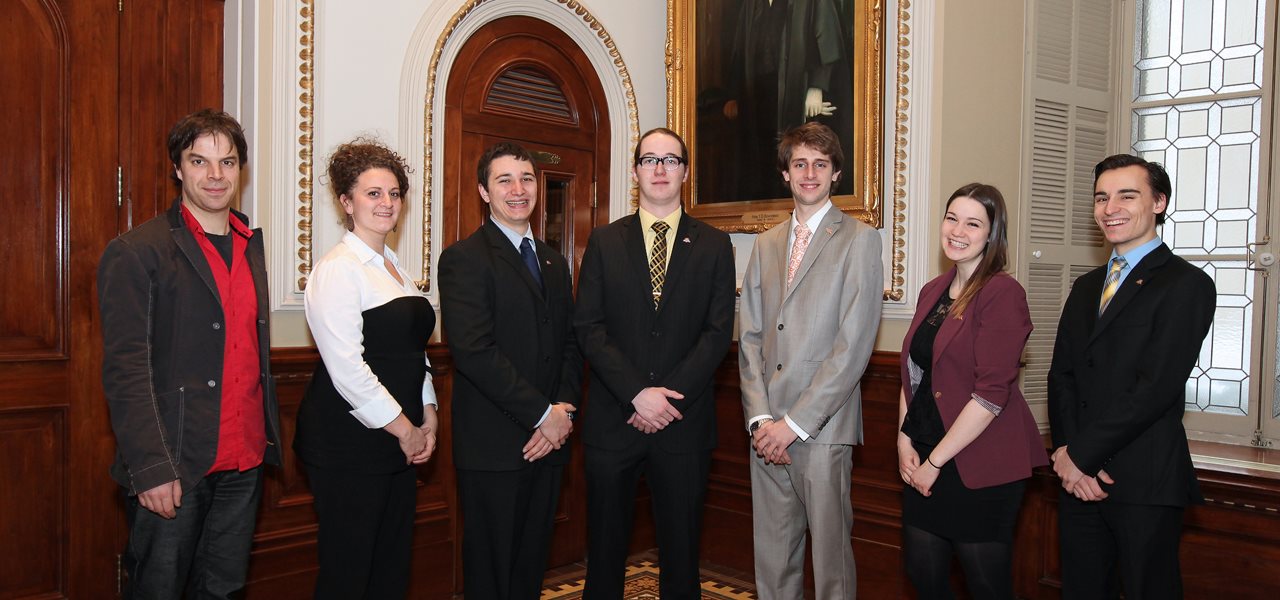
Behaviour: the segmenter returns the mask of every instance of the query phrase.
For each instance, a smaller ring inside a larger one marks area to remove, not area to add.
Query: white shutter
[[[1025,71],[1024,157],[1021,222],[1017,239],[1018,275],[1027,290],[1034,329],[1026,353],[1022,389],[1041,428],[1047,428],[1047,376],[1060,312],[1074,279],[1106,260],[1106,249],[1092,216],[1093,166],[1108,154],[1113,102],[1111,73],[1112,23],[1116,15],[1111,0],[1034,0],[1027,19],[1026,44],[1032,50]]]

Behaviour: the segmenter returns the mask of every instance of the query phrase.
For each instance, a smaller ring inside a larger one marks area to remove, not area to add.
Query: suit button
[[[207,383],[208,387],[213,388],[217,385],[215,380],[209,380]]]
[[[545,363],[549,362],[549,356],[544,356],[542,360]]]
[[[549,324],[550,322],[549,318],[544,318],[542,321],[543,324]]]
[[[942,395],[941,392],[935,392],[934,395],[935,399],[941,398]]]
[[[776,369],[776,370],[781,371],[783,367],[783,365],[781,364],[777,364]]]
[[[780,332],[781,331],[784,329],[784,325],[782,324],[778,324],[777,328]]]
[[[659,337],[659,335],[660,335],[658,331],[651,331],[651,337],[655,337],[653,338]]]
[[[649,379],[651,382],[657,379],[655,373],[651,372],[649,374]]]
[[[212,325],[212,329],[216,330],[220,330],[221,328],[221,324],[215,321]]]

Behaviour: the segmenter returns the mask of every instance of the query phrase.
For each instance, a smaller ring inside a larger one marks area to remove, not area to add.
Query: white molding
[[[937,3],[925,0],[906,4],[907,47],[905,80],[899,85],[897,68],[886,69],[886,90],[905,89],[906,121],[897,125],[905,128],[906,134],[902,167],[896,175],[904,179],[904,193],[902,199],[905,205],[903,224],[905,239],[903,298],[898,301],[884,301],[882,316],[887,319],[912,319],[919,292],[928,279],[930,254],[928,209],[937,192],[933,176],[939,163],[934,142],[935,69],[941,49],[935,34],[938,14]],[[900,54],[900,36],[895,33],[887,36],[891,42],[887,56],[896,58],[890,64],[895,65]],[[886,178],[886,197],[891,203],[899,201],[893,194],[894,176]],[[896,0],[889,5],[889,15],[898,15],[902,0]],[[891,128],[885,133],[886,144],[891,144],[897,132]],[[895,106],[886,105],[884,115],[896,115]],[[885,156],[895,159],[892,146],[886,146]],[[890,234],[887,252],[893,252]],[[892,203],[886,207],[892,220]],[[899,25],[898,17],[886,21]],[[890,254],[885,263],[893,266]]]
[[[302,146],[299,140],[299,128],[303,121],[304,89],[298,76],[302,49],[300,36],[302,0],[291,0],[287,2],[265,2],[270,13],[271,45],[271,88],[266,106],[259,105],[259,109],[268,114],[271,129],[269,148],[259,148],[257,156],[266,158],[257,164],[270,163],[271,178],[255,177],[255,188],[260,190],[259,198],[269,198],[271,229],[268,273],[271,293],[271,309],[302,311],[303,295],[299,285],[299,267],[304,262],[300,253],[303,246],[302,236],[309,233],[298,226],[301,188],[298,182],[303,161]]]

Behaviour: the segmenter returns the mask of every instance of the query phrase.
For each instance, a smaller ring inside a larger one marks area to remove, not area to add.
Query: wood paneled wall
[[[1198,475],[1210,503],[1187,510],[1181,551],[1187,598],[1280,598],[1280,579],[1274,575],[1274,565],[1280,564],[1280,481],[1201,469]],[[902,485],[896,474],[897,353],[876,352],[862,381],[866,444],[855,449],[852,498],[855,514],[853,538],[860,596],[868,598],[914,598],[901,566],[900,508]],[[703,559],[747,572],[752,572],[752,532],[748,445],[738,393],[737,352],[733,348],[717,372],[717,409],[720,420],[719,445],[713,456],[703,539]],[[315,576],[314,519],[305,479],[290,452],[284,468],[271,473],[261,512],[252,566],[251,598],[309,598]],[[446,347],[432,346],[428,353],[436,371],[435,383],[442,405],[442,435],[437,456],[420,471],[413,598],[446,598],[461,588],[457,575],[460,558],[459,530],[449,446],[448,415],[452,368]],[[1058,484],[1050,470],[1042,469],[1033,475],[1021,515],[1015,549],[1015,589],[1020,598],[1044,599],[1059,598],[1056,510]],[[277,350],[273,356],[286,439],[292,440],[294,417],[317,357],[312,349]],[[648,515],[647,493],[642,485],[632,546],[636,551],[654,546],[653,524]]]

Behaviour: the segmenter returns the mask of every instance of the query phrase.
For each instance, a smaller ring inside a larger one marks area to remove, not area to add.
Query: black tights
[[[904,526],[903,530],[906,571],[921,600],[948,600],[954,598],[950,585],[950,567],[953,552],[959,559],[970,594],[975,600],[1013,600],[1011,561],[1011,544],[1000,542],[978,542],[974,543],[954,542],[916,527]]]

